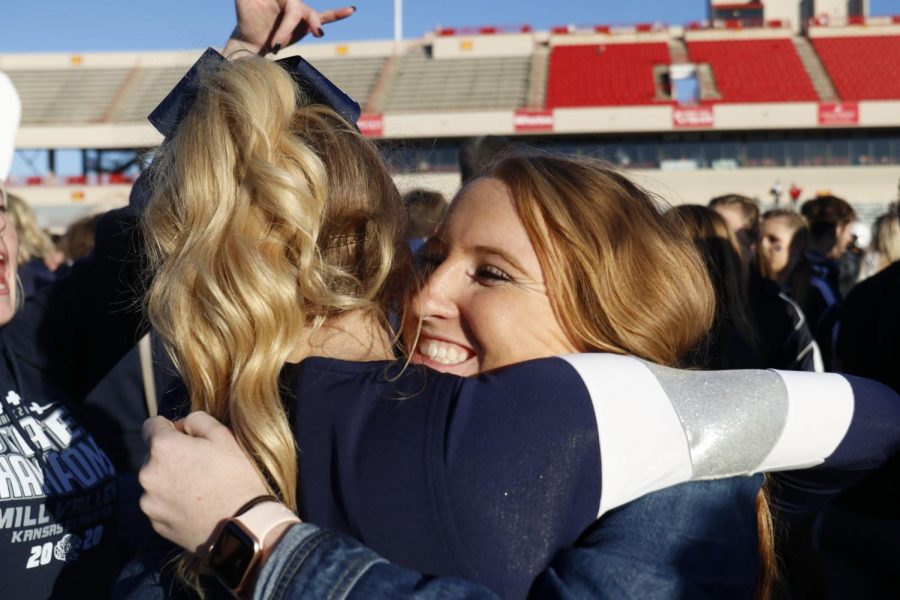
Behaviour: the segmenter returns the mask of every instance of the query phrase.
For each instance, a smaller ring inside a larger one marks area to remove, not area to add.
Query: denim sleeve
[[[528,596],[537,599],[573,598],[666,599],[677,597],[704,598],[752,598],[759,567],[757,548],[755,500],[763,478],[758,476],[682,484],[641,498],[606,515],[583,533],[576,546],[562,551],[536,579]],[[423,600],[440,598],[491,599],[499,597],[486,587],[462,579],[429,576],[391,564],[351,538],[304,523],[289,530],[263,568],[254,595],[258,600],[307,597],[345,599],[413,598]]]
[[[254,593],[255,600],[274,600],[294,598],[329,598],[335,600],[354,598],[372,600],[384,598],[414,598],[420,600],[436,598],[495,599],[496,595],[480,585],[459,579],[447,577],[432,577],[389,563],[357,541],[332,531],[322,529],[310,524],[304,523],[293,527],[286,533],[262,569]]]

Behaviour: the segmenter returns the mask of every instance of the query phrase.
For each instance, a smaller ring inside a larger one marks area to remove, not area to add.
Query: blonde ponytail
[[[350,309],[368,309],[382,317],[404,287],[403,275],[411,272],[409,254],[401,238],[405,224],[402,202],[377,149],[328,107],[306,106],[292,78],[279,66],[259,57],[245,57],[202,73],[196,101],[171,138],[160,148],[152,168],[154,192],[143,221],[153,277],[146,304],[150,321],[166,344],[188,388],[194,410],[204,410],[228,425],[271,489],[287,506],[297,510],[297,448],[279,391],[279,373],[305,333],[333,314]]]

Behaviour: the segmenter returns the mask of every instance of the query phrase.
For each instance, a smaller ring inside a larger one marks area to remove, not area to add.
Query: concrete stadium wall
[[[869,25],[861,25],[841,27],[829,26],[824,27],[820,26],[811,26],[808,30],[808,36],[812,38],[857,37],[895,35],[900,34],[900,24],[890,24],[873,26]]]
[[[554,133],[594,133],[617,132],[644,132],[667,131],[673,129],[672,118],[672,108],[668,105],[660,106],[620,107],[554,109]]]
[[[500,34],[469,36],[464,35],[442,36],[435,37],[432,42],[432,57],[437,60],[459,58],[524,56],[531,56],[534,51],[535,42],[534,35],[530,33],[506,34]]]
[[[730,41],[791,38],[793,35],[793,30],[786,28],[750,28],[746,29],[723,29],[689,30],[685,31],[684,37],[686,42],[703,41]]]
[[[770,203],[769,189],[778,180],[786,190],[792,182],[802,188],[804,199],[821,192],[833,193],[855,204],[884,204],[897,199],[900,166],[839,167],[763,168],[724,170],[711,169],[690,171],[637,170],[629,171],[640,183],[672,204],[703,203],[716,196],[728,193],[740,193],[759,198],[762,203]],[[394,177],[402,192],[415,187],[425,187],[442,192],[449,198],[457,191],[460,182],[458,173],[414,174]],[[783,205],[789,203],[785,194]]]
[[[769,203],[769,190],[776,181],[780,181],[785,190],[792,183],[796,183],[803,191],[802,198],[808,198],[820,192],[828,192],[844,198],[853,203],[885,203],[897,199],[900,166],[882,166],[758,168],[726,170],[707,169],[700,171],[633,170],[633,174],[647,187],[672,203],[704,203],[713,197],[728,193],[739,193],[759,198],[763,202]],[[782,202],[787,203],[786,195]]]
[[[848,200],[855,205],[880,206],[897,199],[900,166],[758,168],[723,170],[710,169],[689,171],[631,170],[631,174],[644,186],[672,204],[693,203],[704,203],[715,196],[727,193],[740,193],[759,198],[765,205],[770,202],[769,189],[778,180],[786,190],[792,182],[802,188],[804,199],[821,192],[833,193]],[[42,226],[61,229],[79,217],[125,205],[130,191],[130,185],[107,185],[103,186],[38,186],[10,187],[11,191],[20,195],[34,206]],[[405,174],[394,176],[401,193],[419,186],[440,191],[449,199],[457,192],[460,184],[459,173]],[[871,214],[881,209],[865,211]],[[785,195],[783,205],[789,203]]]
[[[383,138],[392,139],[458,137],[490,134],[511,135],[516,133],[514,110],[495,110],[491,111],[457,111],[414,113],[391,113],[383,115]],[[22,126],[17,133],[16,146],[20,149],[66,148],[95,148],[100,149],[146,147],[156,146],[162,139],[150,125],[118,124],[97,124],[78,126]],[[652,106],[631,106],[554,109],[552,129],[544,133],[625,133],[685,131],[673,123],[673,106],[667,104]],[[814,129],[819,127],[818,103],[770,103],[736,104],[721,103],[712,105],[714,120],[712,127],[697,128],[708,130],[767,130]],[[857,127],[900,127],[900,100],[884,101],[862,101],[857,103],[859,114]],[[520,133],[535,134],[532,130]]]
[[[581,32],[575,32],[564,34],[551,34],[549,41],[550,46],[581,45],[608,44],[653,43],[661,42],[666,43],[672,36],[671,31],[643,32],[614,31],[609,33]]]

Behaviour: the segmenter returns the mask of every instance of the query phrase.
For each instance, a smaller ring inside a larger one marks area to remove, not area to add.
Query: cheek
[[[481,323],[479,340],[483,348],[484,368],[489,369],[527,360],[569,353],[574,351],[556,320],[548,303],[531,301],[522,303],[510,302],[498,303],[498,310],[494,310],[495,318]]]

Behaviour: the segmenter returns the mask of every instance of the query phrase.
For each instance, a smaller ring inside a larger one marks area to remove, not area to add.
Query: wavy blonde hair
[[[18,252],[18,264],[22,265],[28,262],[33,258],[45,259],[50,257],[55,250],[55,246],[49,236],[39,226],[34,212],[30,205],[22,198],[14,194],[7,193],[6,208],[8,217],[15,227],[19,239]]]
[[[900,260],[900,215],[896,212],[889,212],[881,215],[875,220],[870,248],[875,256],[875,272],[882,270],[894,262]]]
[[[664,204],[616,170],[604,164],[551,156],[523,156],[502,158],[486,174],[506,184],[541,265],[553,309],[566,334],[582,350],[634,355],[664,365],[674,366],[707,335],[715,313],[715,295],[702,260],[690,241],[667,222],[663,215]]]
[[[147,298],[148,319],[165,342],[189,390],[194,411],[203,409],[229,426],[272,490],[288,507],[297,508],[297,462],[296,445],[279,392],[279,374],[303,334],[322,325],[325,318],[347,310],[369,310],[385,323],[389,305],[399,301],[412,262],[403,238],[405,215],[400,196],[375,146],[330,108],[308,104],[289,74],[271,61],[249,56],[202,71],[196,101],[171,138],[159,149],[150,174],[154,191],[143,221],[153,278]]]

